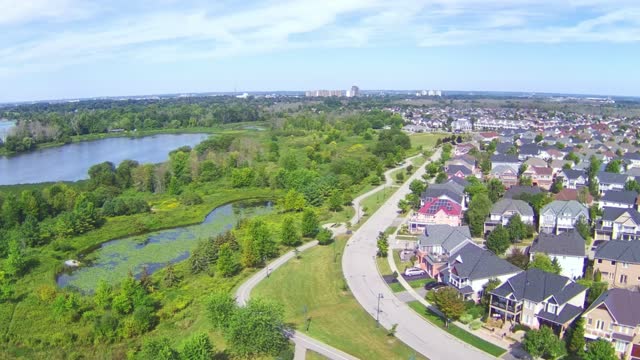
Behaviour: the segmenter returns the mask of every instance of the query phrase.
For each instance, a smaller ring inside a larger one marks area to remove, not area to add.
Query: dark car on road
[[[426,284],[425,285],[425,290],[436,290],[440,288],[448,286],[445,283],[441,282],[430,282]]]

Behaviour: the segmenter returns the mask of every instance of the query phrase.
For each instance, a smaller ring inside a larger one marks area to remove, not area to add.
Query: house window
[[[598,259],[598,263],[602,263],[602,259]]]
[[[622,263],[622,267],[626,269],[627,267],[628,269],[628,263]]]
[[[616,341],[615,344],[615,348],[617,352],[626,352],[627,343],[619,341]]]
[[[600,330],[604,330],[604,321],[600,320],[596,320],[596,329]]]
[[[587,323],[588,325],[592,325],[592,321],[593,322],[592,318],[587,318]]]
[[[530,310],[534,310],[535,306],[535,302],[525,301],[525,305],[526,309]]]
[[[620,275],[620,283],[625,284],[627,283],[627,275]]]
[[[614,327],[613,323],[611,323],[613,322],[609,323],[609,331],[613,331]]]
[[[550,304],[547,304],[547,312],[554,314],[556,314],[557,306],[557,305],[548,303]]]
[[[616,265],[616,261],[611,261],[611,265]]]

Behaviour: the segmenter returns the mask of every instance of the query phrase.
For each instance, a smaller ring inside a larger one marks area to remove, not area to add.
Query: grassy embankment
[[[303,253],[301,259],[294,259],[273,273],[270,278],[257,286],[252,295],[278,301],[285,305],[285,316],[287,321],[291,323],[300,331],[304,332],[317,339],[362,359],[407,359],[413,354],[412,350],[398,340],[387,335],[387,331],[377,327],[374,319],[364,310],[346,288],[341,268],[341,255],[347,239],[341,236],[334,245],[320,246]],[[308,331],[306,327],[308,318],[312,319]],[[338,255],[334,263],[334,253]]]

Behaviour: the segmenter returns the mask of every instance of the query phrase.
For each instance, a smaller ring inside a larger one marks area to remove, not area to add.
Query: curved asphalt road
[[[377,249],[376,240],[379,231],[384,231],[393,221],[397,216],[397,204],[404,196],[410,192],[409,185],[413,179],[420,179],[424,171],[424,165],[414,173],[359,229],[354,232],[345,249],[342,261],[343,272],[351,291],[361,306],[375,318],[377,314],[378,299],[381,295],[379,317],[381,325],[388,329],[394,324],[398,324],[396,337],[421,354],[431,359],[483,360],[495,358],[451,336],[445,332],[424,320],[404,303],[398,300],[378,273],[375,258]],[[440,149],[432,157],[432,161],[440,156]],[[394,183],[387,174],[387,185]]]

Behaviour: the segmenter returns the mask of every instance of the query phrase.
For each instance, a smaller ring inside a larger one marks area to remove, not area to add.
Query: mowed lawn
[[[286,321],[292,323],[297,329],[319,340],[362,359],[407,359],[414,355],[413,351],[397,339],[387,335],[387,331],[382,328],[376,328],[375,320],[361,307],[345,286],[341,269],[341,259],[339,255],[334,259],[334,254],[342,254],[346,239],[342,238],[333,245],[316,247],[301,254],[301,259],[294,259],[277,270],[254,289],[252,296],[276,300],[284,305]],[[310,325],[307,332],[306,327],[308,318],[310,318]]]
[[[439,138],[443,138],[444,136],[443,134],[425,133],[410,134],[411,143],[412,147],[422,146],[423,149],[429,149],[435,147],[436,143]]]

